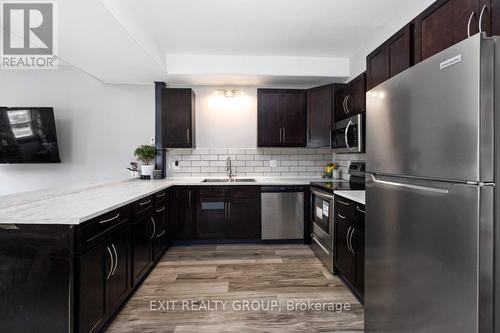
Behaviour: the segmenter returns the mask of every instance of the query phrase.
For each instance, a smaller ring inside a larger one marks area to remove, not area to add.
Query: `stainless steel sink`
[[[201,182],[210,183],[219,183],[238,182],[253,182],[257,181],[255,179],[247,178],[239,178],[235,179],[223,178],[211,178],[209,179],[205,179]]]

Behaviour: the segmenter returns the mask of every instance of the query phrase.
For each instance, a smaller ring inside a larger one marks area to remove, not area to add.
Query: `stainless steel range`
[[[334,273],[334,241],[335,237],[334,214],[335,209],[334,202],[334,191],[341,190],[365,190],[365,162],[353,162],[349,168],[350,182],[325,182],[311,183],[311,217],[312,231],[311,236],[312,240],[311,249],[325,265],[331,273]]]

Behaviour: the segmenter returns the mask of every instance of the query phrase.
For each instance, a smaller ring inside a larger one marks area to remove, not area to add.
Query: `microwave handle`
[[[349,150],[353,149],[349,146],[348,139],[348,134],[350,126],[353,124],[350,120],[345,130],[345,142],[346,146]]]

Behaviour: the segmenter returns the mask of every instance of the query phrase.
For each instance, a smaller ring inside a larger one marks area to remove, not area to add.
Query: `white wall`
[[[244,87],[238,88],[242,90],[244,94],[230,98],[222,96],[218,96],[214,94],[216,87],[194,87],[193,89],[196,96],[196,142],[197,148],[253,148],[257,147],[257,88]]]
[[[85,182],[107,180],[125,177],[129,174],[125,169],[133,157],[133,149],[139,145],[147,142],[154,134],[154,86],[105,85],[77,70],[67,67],[62,67],[58,70],[21,71],[2,71],[0,75],[0,106],[54,106],[62,164],[0,165],[0,195]]]

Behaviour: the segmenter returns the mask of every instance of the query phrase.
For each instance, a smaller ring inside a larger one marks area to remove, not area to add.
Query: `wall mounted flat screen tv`
[[[18,107],[14,108],[0,107],[0,163],[60,163],[61,161],[59,152],[54,112],[53,108],[37,107]]]

